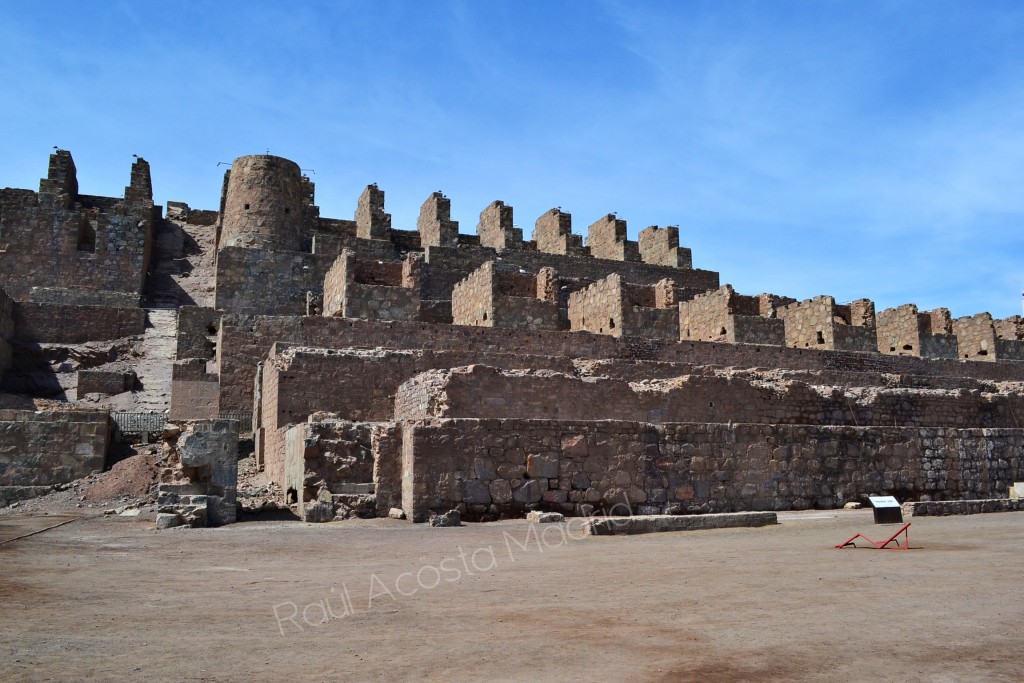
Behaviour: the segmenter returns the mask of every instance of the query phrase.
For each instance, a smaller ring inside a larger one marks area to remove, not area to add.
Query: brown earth
[[[895,529],[871,525],[870,511],[784,513],[777,527],[569,539],[561,526],[503,522],[440,530],[393,520],[351,521],[321,525],[258,522],[215,529],[158,531],[137,518],[93,516],[3,544],[6,539],[70,519],[65,517],[0,516],[0,680],[359,681],[1004,681],[1019,680],[1024,612],[1020,551],[1024,513],[914,519],[910,551],[836,550],[833,545],[860,530],[877,537]],[[338,617],[319,624],[327,607]]]

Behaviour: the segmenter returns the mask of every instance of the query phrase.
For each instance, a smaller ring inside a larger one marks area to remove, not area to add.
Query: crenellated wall
[[[67,290],[66,297],[111,294],[105,305],[138,305],[150,259],[154,221],[159,220],[161,209],[153,205],[148,163],[140,158],[133,164],[131,181],[124,199],[79,195],[76,170],[70,153],[62,150],[51,155],[48,177],[40,181],[40,193],[9,188],[0,190],[0,285],[15,301],[29,301],[33,287]]]

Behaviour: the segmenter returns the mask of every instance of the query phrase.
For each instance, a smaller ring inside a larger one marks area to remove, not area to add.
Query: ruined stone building
[[[111,439],[110,412],[155,411],[178,423],[229,418],[252,430],[258,464],[305,519],[403,510],[413,521],[457,507],[467,519],[490,520],[539,509],[586,516],[615,508],[649,514],[837,507],[870,493],[937,499],[1000,497],[1021,474],[1024,404],[1024,320],[993,320],[988,313],[953,320],[946,309],[920,313],[913,304],[878,312],[867,298],[842,304],[825,295],[802,302],[775,294],[744,295],[721,283],[718,273],[695,268],[676,227],[648,227],[630,241],[626,221],[610,213],[588,225],[586,239],[572,231],[572,216],[555,208],[538,217],[529,241],[515,222],[513,207],[498,200],[482,209],[474,235],[461,231],[442,192],[425,198],[414,230],[393,227],[381,187],[353,191],[353,218],[324,218],[315,203],[314,185],[292,161],[268,155],[240,157],[226,171],[218,210],[196,210],[181,202],[154,205],[147,161],[135,161],[123,199],[80,195],[70,152],[56,152],[38,191],[3,189],[0,194],[0,484],[5,501],[32,495],[101,467]],[[231,483],[220,470],[210,476],[223,500],[231,501]],[[200,450],[195,463],[221,462],[223,455]]]

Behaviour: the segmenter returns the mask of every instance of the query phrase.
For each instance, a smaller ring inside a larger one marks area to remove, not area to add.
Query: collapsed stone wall
[[[44,304],[16,302],[14,306],[15,339],[22,342],[79,344],[91,341],[104,341],[139,335],[145,332],[146,314],[142,308],[87,306],[64,304]]]
[[[333,420],[297,425],[286,432],[283,487],[289,502],[295,502],[304,513],[308,503],[334,503],[336,495],[368,492],[372,488],[374,469],[371,435],[374,426],[364,423],[360,424],[344,421]]]
[[[555,292],[541,292],[537,276],[499,272],[494,261],[488,261],[454,286],[452,293],[452,318],[453,324],[510,328],[522,330],[557,330],[563,327]]]
[[[403,507],[408,517],[423,521],[429,513],[458,508],[468,520],[520,516],[528,509],[549,509],[572,515],[677,513],[832,508],[883,490],[904,499],[985,498],[1001,494],[1020,474],[1024,431],[1016,429],[964,429],[746,424],[649,424],[644,422],[447,419],[408,422],[403,425]]]
[[[25,498],[49,492],[51,485],[67,483],[103,469],[109,445],[111,429],[109,415],[106,411],[62,411],[0,410],[0,506]]]

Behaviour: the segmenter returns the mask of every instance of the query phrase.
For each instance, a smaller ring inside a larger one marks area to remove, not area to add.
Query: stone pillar
[[[608,214],[589,226],[587,244],[590,248],[591,257],[622,261],[640,261],[638,244],[627,240],[627,225],[625,220],[620,220],[613,214]]]
[[[417,225],[421,240],[421,245],[424,249],[430,246],[457,246],[458,222],[450,220],[450,200],[439,192],[433,192],[422,205]]]
[[[533,235],[533,239],[536,243],[538,251],[562,255],[579,254],[582,250],[582,236],[573,234],[571,227],[571,214],[562,212],[559,208],[553,208],[537,219]]]
[[[139,156],[132,166],[130,184],[125,189],[124,195],[126,203],[152,207],[154,205],[150,167],[149,163]]]
[[[493,202],[481,212],[477,230],[482,246],[489,247],[499,251],[522,247],[522,231],[514,227],[513,218],[513,208],[499,200]]]
[[[57,150],[54,154],[50,154],[47,178],[41,180],[39,192],[41,205],[47,208],[70,208],[78,194],[77,171],[71,153],[65,150]]]
[[[355,218],[357,229],[357,237],[365,239],[390,240],[391,215],[385,212],[384,193],[375,183],[367,186],[359,198]]]
[[[679,232],[677,226],[670,226],[663,228],[656,226],[650,226],[639,233],[639,253],[643,262],[658,265],[680,268],[691,268],[692,260],[690,250],[679,247]]]
[[[553,303],[558,303],[559,281],[556,270],[550,267],[543,267],[538,272],[536,281],[537,283],[537,298],[542,301]]]
[[[675,282],[670,279],[662,279],[654,285],[655,308],[674,308],[676,305],[676,295]]]

